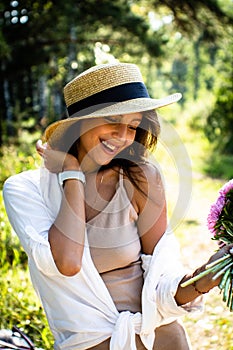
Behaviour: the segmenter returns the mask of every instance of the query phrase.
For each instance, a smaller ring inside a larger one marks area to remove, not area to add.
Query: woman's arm
[[[84,194],[83,184],[79,181],[74,179],[65,180],[64,188],[60,210],[56,219],[49,231],[49,241],[54,260],[59,271],[63,274],[68,276],[72,276],[80,271],[83,251],[85,228],[85,223]]]
[[[140,176],[140,190],[135,188],[135,195],[134,193],[133,203],[138,214],[138,220],[137,225],[141,240],[142,248],[142,253],[147,254],[152,254],[156,245],[162,236],[165,232],[167,228],[167,215],[165,195],[160,173],[157,168],[149,164],[147,164],[142,166],[141,170],[142,172]]]
[[[85,232],[85,216],[84,193],[84,186],[81,181],[74,179],[69,179],[64,182],[61,206],[55,221],[49,230],[49,234],[48,237],[53,257],[59,271],[63,274],[68,276],[72,276],[80,271],[82,258]],[[57,173],[63,171],[73,170],[77,171],[81,171],[78,161],[74,156],[58,151],[52,150],[51,148],[43,146],[41,143],[37,143],[37,151],[44,159],[44,163],[47,169],[51,172]]]

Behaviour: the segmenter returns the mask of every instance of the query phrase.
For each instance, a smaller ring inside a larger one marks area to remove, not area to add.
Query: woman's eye
[[[121,122],[121,117],[113,116],[107,116],[105,117],[104,118],[104,119],[107,123],[112,124],[120,124]],[[136,131],[136,130],[140,123],[135,123],[135,125],[133,124],[129,124],[127,125],[128,129]]]
[[[134,130],[134,132],[137,128],[137,126],[128,125],[130,126],[127,127],[131,130]]]

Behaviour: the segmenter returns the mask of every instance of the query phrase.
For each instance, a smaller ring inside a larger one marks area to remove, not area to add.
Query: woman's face
[[[81,121],[80,128],[80,136],[78,146],[78,159],[83,170],[86,171],[93,171],[101,166],[107,164],[118,154],[133,143],[136,134],[136,130],[140,123],[142,118],[142,113],[132,113],[130,114],[119,115],[100,118],[94,118]]]

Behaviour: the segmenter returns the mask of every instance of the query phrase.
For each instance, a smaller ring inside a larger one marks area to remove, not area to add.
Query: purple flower
[[[215,203],[211,205],[209,213],[207,219],[207,225],[209,230],[213,235],[212,239],[217,241],[220,250],[224,245],[233,243],[233,178],[220,189],[218,198]],[[226,254],[225,257],[215,261],[214,265],[212,265],[216,272],[214,277],[216,278],[220,276],[220,274],[224,273],[223,277],[219,285],[220,290],[223,290],[223,301],[226,302],[231,311],[233,311],[233,298],[232,281],[233,271],[232,258],[230,254]],[[209,266],[209,272],[211,269]]]
[[[208,213],[207,221],[208,229],[212,232],[210,233],[215,234],[215,227],[225,203],[225,197],[221,195],[214,204],[211,205],[209,215]]]
[[[220,195],[226,196],[226,195],[229,191],[233,189],[233,179],[232,179],[226,183],[220,190],[220,192],[219,190]]]
[[[220,218],[220,214],[221,214],[227,201],[226,194],[231,190],[233,190],[233,179],[232,179],[226,183],[220,190],[219,192],[219,196],[216,201],[216,202],[211,205],[209,215],[208,213],[207,222],[207,226],[210,232],[214,235],[218,234],[219,228],[219,226],[217,229],[218,222]]]

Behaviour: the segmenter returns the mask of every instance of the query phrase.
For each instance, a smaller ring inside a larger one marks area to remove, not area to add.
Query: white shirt
[[[155,328],[163,324],[168,323],[190,311],[202,310],[202,298],[198,298],[194,301],[182,306],[177,306],[174,297],[179,283],[185,273],[179,259],[179,248],[172,232],[167,230],[156,246],[153,255],[142,255],[142,266],[144,270],[144,284],[142,292],[142,313],[133,313],[125,311],[119,313],[105,285],[92,261],[86,237],[81,271],[73,276],[64,276],[58,271],[52,256],[48,239],[48,231],[55,220],[59,210],[62,196],[62,190],[58,182],[56,174],[49,173],[45,168],[31,170],[11,177],[5,182],[3,192],[6,210],[10,221],[22,244],[28,256],[29,267],[33,285],[43,305],[50,327],[55,339],[54,349],[76,350],[84,350],[96,345],[111,337],[110,350],[136,350],[135,339],[135,333],[140,335],[142,342],[148,350],[152,349],[155,336]]]

